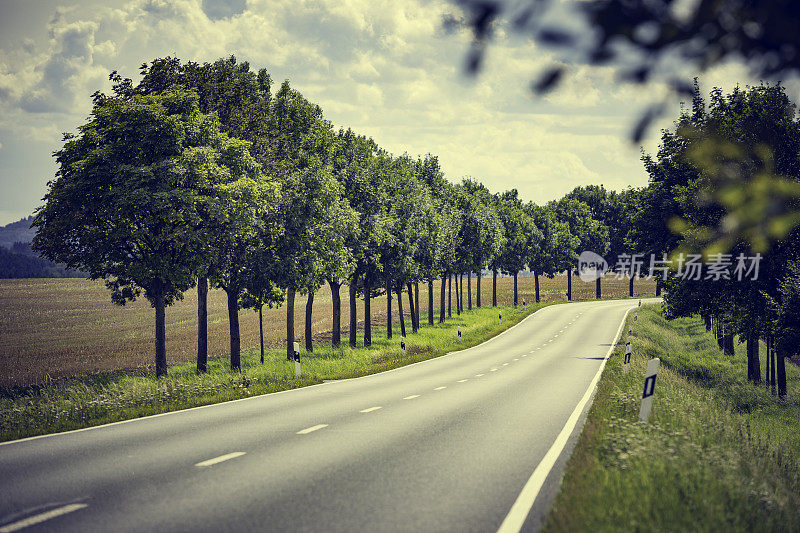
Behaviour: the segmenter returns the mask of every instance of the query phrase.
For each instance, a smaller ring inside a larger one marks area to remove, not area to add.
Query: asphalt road
[[[564,304],[543,308],[506,332],[476,347],[384,373],[78,431],[0,444],[0,533],[17,530],[90,531],[498,531],[534,530],[539,526],[551,494],[557,486],[566,454],[560,451],[584,411],[603,361],[620,332],[623,317],[637,302],[626,300]]]

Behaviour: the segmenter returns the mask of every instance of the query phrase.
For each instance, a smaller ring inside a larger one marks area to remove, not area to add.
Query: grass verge
[[[302,379],[294,379],[294,364],[286,361],[285,350],[268,350],[262,366],[259,352],[253,348],[242,353],[242,372],[230,372],[228,360],[221,358],[210,359],[207,374],[196,374],[194,363],[174,364],[163,379],[126,372],[120,372],[66,380],[39,387],[0,389],[0,442],[38,435],[82,428],[155,414],[317,384],[326,380],[352,378],[395,368],[439,356],[451,351],[476,345],[511,327],[536,310],[551,303],[543,303],[524,307],[485,307],[455,315],[442,324],[427,326],[427,314],[420,317],[422,326],[417,334],[406,336],[407,349],[405,357],[400,350],[398,326],[393,339],[386,339],[386,328],[373,328],[373,346],[353,348],[346,346],[336,349],[328,345],[316,346],[313,353],[301,353]],[[498,309],[502,310],[503,318],[502,325],[498,324]],[[456,331],[460,325],[463,337],[459,342]]]
[[[582,433],[566,469],[562,485],[549,514],[543,531],[800,531],[800,370],[787,362],[788,398],[782,403],[764,387],[747,384],[744,345],[737,346],[735,357],[723,356],[699,319],[690,318],[665,321],[656,305],[643,307],[634,326],[632,313],[626,327],[633,325],[631,369],[626,375],[621,361],[625,342],[622,338],[606,367]],[[638,424],[638,414],[646,364],[651,357],[661,357],[651,418],[649,425]]]

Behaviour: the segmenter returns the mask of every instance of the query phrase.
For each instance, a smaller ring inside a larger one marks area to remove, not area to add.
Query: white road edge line
[[[409,395],[411,396],[404,397],[403,400],[409,400],[414,399],[419,397],[421,395]]]
[[[583,410],[591,398],[609,357],[616,346],[628,315],[634,307],[631,307],[624,315],[614,339],[599,368],[582,398],[573,411],[552,445],[531,475],[505,518],[498,529],[498,533],[519,533],[548,475],[552,469],[576,426]]]
[[[195,466],[200,467],[206,467],[245,455],[246,452],[233,452],[227,454],[210,459],[196,463]]]
[[[302,434],[307,434],[318,430],[323,428],[328,427],[328,424],[319,424],[299,431],[295,434],[301,435]]]
[[[367,408],[360,411],[362,413],[367,413],[378,410],[382,408],[382,406],[372,406],[374,407]]]
[[[89,505],[82,503],[76,503],[67,505],[42,513],[2,526],[0,526],[0,533],[11,533],[43,522],[55,518],[87,507]]]

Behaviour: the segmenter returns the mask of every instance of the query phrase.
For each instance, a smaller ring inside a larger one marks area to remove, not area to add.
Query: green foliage
[[[497,196],[496,201],[497,214],[503,225],[504,247],[493,263],[507,274],[516,275],[519,271],[524,269],[528,261],[529,251],[532,246],[538,246],[542,239],[542,234],[536,226],[531,218],[525,211],[515,188]]]
[[[32,224],[38,229],[32,245],[48,258],[87,272],[93,278],[106,278],[114,300],[121,304],[138,296],[142,289],[151,301],[157,291],[162,291],[168,304],[193,284],[195,271],[203,264],[206,246],[200,207],[211,201],[209,174],[204,167],[211,158],[226,158],[216,164],[220,171],[233,172],[240,163],[242,147],[221,132],[216,116],[200,114],[195,94],[175,88],[160,95],[135,96],[127,100],[107,98],[94,107],[90,121],[79,128],[79,136],[65,135],[65,146],[55,154],[59,170]]]

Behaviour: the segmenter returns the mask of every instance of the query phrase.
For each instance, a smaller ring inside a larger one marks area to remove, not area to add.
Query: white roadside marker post
[[[499,323],[501,326],[502,322],[502,311],[499,311]]]
[[[461,341],[462,337],[461,327],[459,325],[457,330],[458,340]]]
[[[294,356],[295,378],[300,380],[301,376],[300,353],[299,345],[298,341],[293,343]]]
[[[653,358],[648,363],[646,373],[639,417],[639,422],[648,422],[652,407],[653,398],[657,372],[660,361],[660,358]]]
[[[638,314],[639,313],[635,314],[634,318],[634,322],[635,324],[638,318]]]
[[[627,373],[629,369],[629,365],[631,358],[631,344],[630,339],[629,337],[626,343],[626,346],[624,358],[624,372]]]
[[[400,339],[400,344],[403,356],[405,357],[406,353],[406,347],[405,340],[403,336],[401,336]]]

